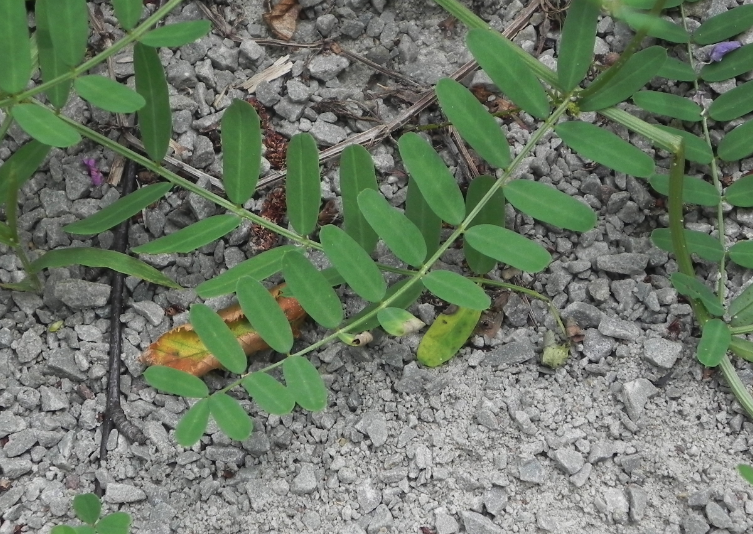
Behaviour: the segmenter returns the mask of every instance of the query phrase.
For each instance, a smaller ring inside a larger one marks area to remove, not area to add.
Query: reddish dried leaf
[[[143,353],[140,360],[147,365],[159,365],[171,367],[198,376],[202,376],[215,369],[223,368],[221,364],[202,343],[190,323],[175,328],[164,334]],[[240,307],[236,304],[218,312],[240,343],[246,355],[251,355],[258,351],[270,348],[251,327]],[[296,299],[280,296],[284,283],[269,289],[290,322],[295,337],[299,336],[299,327],[307,315]]]
[[[263,14],[263,19],[275,36],[283,40],[288,41],[292,38],[296,28],[297,20],[301,7],[298,5],[297,0],[281,0],[278,4],[271,9],[268,13]]]

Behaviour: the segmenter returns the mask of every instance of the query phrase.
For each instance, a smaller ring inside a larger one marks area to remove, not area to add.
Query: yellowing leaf
[[[440,314],[424,336],[417,350],[417,358],[419,362],[429,367],[436,367],[452,359],[473,333],[481,315],[481,310],[459,307],[452,313],[446,313]]]

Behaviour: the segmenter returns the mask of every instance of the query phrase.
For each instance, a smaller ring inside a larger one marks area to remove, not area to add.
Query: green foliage
[[[94,493],[76,495],[73,500],[73,507],[76,517],[86,525],[79,526],[59,525],[52,528],[51,534],[126,534],[130,533],[131,519],[130,514],[123,512],[117,512],[101,516],[102,506],[100,499]]]
[[[199,338],[206,347],[222,364],[225,368],[234,373],[239,374],[243,373],[247,366],[246,355],[226,323],[210,308],[203,304],[193,304],[190,309],[190,320]]]
[[[221,134],[223,153],[223,181],[228,198],[236,204],[243,204],[252,196],[258,181],[261,161],[262,145],[260,123],[260,119],[255,109],[249,103],[236,99],[227,109],[222,117]]]
[[[293,345],[294,339],[290,325],[284,313],[278,305],[275,299],[265,287],[257,280],[247,276],[240,279],[237,284],[236,293],[240,305],[247,319],[253,328],[271,348],[283,354],[289,352]]]

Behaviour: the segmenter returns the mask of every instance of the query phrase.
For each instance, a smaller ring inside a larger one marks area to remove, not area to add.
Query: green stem
[[[4,119],[0,127],[0,141],[1,143],[13,122],[13,118],[9,110],[8,110]]]

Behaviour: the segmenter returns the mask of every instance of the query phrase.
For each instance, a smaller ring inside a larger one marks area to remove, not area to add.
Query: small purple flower
[[[741,47],[743,45],[739,42],[735,41],[731,41],[727,42],[721,42],[715,45],[710,55],[711,60],[715,62],[721,61],[725,55]]]
[[[104,177],[100,170],[97,168],[96,161],[90,158],[83,159],[83,163],[87,168],[88,173],[92,181],[95,186],[101,186],[104,182]]]

